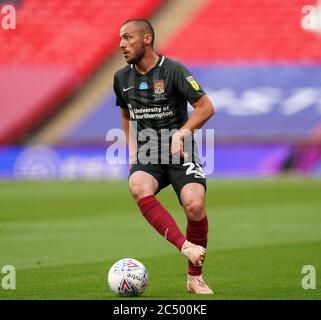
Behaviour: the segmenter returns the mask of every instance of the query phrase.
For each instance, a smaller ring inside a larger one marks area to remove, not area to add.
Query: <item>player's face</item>
[[[127,63],[131,63],[135,64],[140,61],[144,57],[145,51],[144,38],[140,31],[139,27],[133,23],[129,23],[125,25],[120,29],[120,39],[121,39],[119,47],[121,48],[124,57]]]

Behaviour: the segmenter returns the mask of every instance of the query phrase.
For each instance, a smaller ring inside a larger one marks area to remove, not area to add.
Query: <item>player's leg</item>
[[[197,183],[188,183],[181,189],[180,196],[180,200],[186,214],[187,220],[186,237],[189,242],[199,245],[205,248],[207,247],[208,235],[208,221],[205,209],[205,188],[203,184]],[[205,283],[202,277],[202,266],[195,266],[189,260],[188,267],[188,276],[187,287],[189,291],[195,293],[212,294],[213,292]]]
[[[147,171],[138,170],[134,172],[135,168],[131,172],[129,180],[129,187],[133,196],[135,199],[144,217],[163,237],[174,245],[180,250],[181,250],[183,244],[186,240],[186,238],[182,233],[171,215],[161,204],[156,198],[155,195],[161,188],[167,185],[161,167],[153,166],[145,166],[138,169],[143,169]]]
[[[205,212],[205,188],[203,184],[193,182],[189,182],[183,186],[180,192],[180,200],[185,212],[187,219],[186,237],[188,241],[206,248],[207,246],[208,222],[207,216]],[[195,266],[189,262],[188,274],[193,275],[198,275],[202,274],[202,266]]]
[[[187,223],[186,236],[187,240],[182,249],[182,253],[187,256],[193,252],[195,258],[198,254],[199,263],[195,263],[195,260],[189,257],[188,270],[188,290],[195,293],[204,293],[209,294],[214,292],[207,286],[202,278],[202,267],[205,257],[207,243],[208,223],[205,208],[206,179],[201,166],[196,163],[190,162],[185,164],[170,165],[167,170],[171,182],[180,202],[184,209],[187,217]]]
[[[140,199],[141,199],[147,196],[155,195],[158,189],[159,185],[157,180],[149,173],[142,171],[136,171],[132,174],[131,174],[128,181],[130,190],[133,196],[137,203]]]

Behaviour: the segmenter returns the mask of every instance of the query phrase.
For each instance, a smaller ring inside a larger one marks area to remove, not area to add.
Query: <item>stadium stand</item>
[[[174,34],[163,49],[164,54],[189,63],[240,62],[260,63],[293,62],[321,62],[321,44],[320,35],[303,30],[301,26],[302,10],[303,6],[316,4],[316,1],[306,0],[262,0],[258,1],[254,0],[239,1],[235,0],[213,0],[204,5],[184,26]]]
[[[162,0],[149,1],[145,0],[130,1],[96,0],[89,1],[85,3],[80,0],[67,1],[61,0],[50,1],[32,0],[24,0],[17,9],[17,26],[15,30],[0,30],[0,43],[4,44],[0,51],[0,90],[1,104],[0,111],[7,117],[1,117],[0,126],[0,143],[10,143],[18,141],[52,111],[60,106],[62,101],[66,98],[92,74],[105,60],[109,58],[117,47],[119,27],[124,20],[133,17],[148,17],[162,4]]]
[[[216,116],[207,123],[205,128],[215,128],[216,155],[215,160],[215,176],[241,174],[249,175],[272,174],[285,170],[296,170],[304,173],[311,172],[320,175],[321,111],[321,34],[303,30],[301,24],[303,16],[301,8],[305,5],[316,5],[317,1],[299,0],[263,0],[259,2],[252,0],[207,0],[179,28],[174,30],[169,40],[158,50],[161,54],[184,62],[212,99],[216,108]],[[117,13],[112,15],[100,9],[99,17],[91,24],[86,23],[98,7],[98,1],[89,2],[90,9],[82,10],[77,0],[74,9],[65,9],[59,14],[59,7],[49,3],[43,15],[47,19],[53,11],[57,13],[47,30],[42,30],[31,45],[26,44],[15,59],[5,58],[0,52],[0,70],[5,70],[1,65],[20,67],[22,62],[26,65],[37,65],[36,61],[47,69],[38,68],[39,72],[51,72],[50,78],[53,96],[60,101],[72,91],[74,87],[64,92],[70,83],[75,84],[85,80],[101,63],[115,52],[119,25],[125,18],[136,15],[147,16],[162,6],[163,1],[135,1],[126,3],[126,13],[119,11],[121,0],[104,2]],[[63,132],[60,145],[97,145],[106,146],[105,136],[108,130],[121,127],[119,113],[111,87],[103,99],[93,105],[90,112]],[[19,131],[19,127],[25,122],[21,121],[8,136],[7,142],[22,136],[31,128]],[[112,37],[114,31],[115,38],[113,44],[95,33],[104,28],[107,17],[109,29],[105,31]],[[36,117],[28,123],[40,122],[48,112],[50,103],[45,104],[43,117],[37,110]],[[43,47],[43,55],[33,52],[35,44]],[[40,41],[52,36],[54,47]],[[39,2],[26,0],[20,10],[26,10],[26,6]],[[64,29],[63,22],[71,18],[71,27]],[[25,101],[30,103],[30,109],[36,110],[33,102],[29,102],[27,94]],[[28,75],[30,83],[26,93],[35,81]],[[8,44],[8,52],[14,55],[10,48],[14,45]],[[74,41],[74,46],[68,41],[68,37]],[[59,36],[62,31],[69,37]],[[58,107],[56,102],[51,104],[53,108]],[[128,171],[119,169],[125,176]],[[35,21],[41,20],[39,12]],[[20,115],[25,119],[30,114]],[[31,30],[25,38],[30,38]],[[39,80],[38,89],[43,84]],[[3,136],[0,129],[0,142]]]
[[[321,95],[319,87],[321,70],[321,37],[303,30],[300,25],[302,6],[308,3],[307,1],[262,1],[259,6],[251,0],[241,2],[217,0],[208,2],[187,21],[172,37],[160,51],[166,56],[177,59],[186,63],[214,101],[218,112],[215,118],[208,123],[207,127],[216,129],[216,137],[220,140],[248,140],[289,141],[295,141],[320,136],[320,130],[316,130],[320,125],[319,103]],[[114,125],[117,117],[114,106],[113,94],[108,93],[105,99],[80,123],[65,133],[65,140],[83,140],[87,132],[87,138],[101,140],[107,130]]]
[[[320,141],[320,110],[321,92],[320,88],[321,76],[321,39],[319,35],[303,30],[301,24],[303,6],[312,2],[306,1],[261,1],[259,6],[254,0],[241,1],[208,0],[184,25],[173,33],[171,38],[159,51],[167,56],[179,60],[187,64],[194,75],[210,95],[216,106],[217,115],[206,124],[205,128],[215,128],[216,144],[230,144],[235,151],[235,143],[246,145],[241,156],[248,161],[252,156],[256,145],[265,145],[267,149],[256,147],[263,154],[252,167],[262,168],[271,163],[271,171],[286,167],[293,157],[297,158],[310,153],[305,151],[297,152],[291,148],[292,144],[315,140]],[[108,93],[103,101],[82,121],[65,133],[64,142],[103,142],[108,129],[120,126],[118,111],[115,105],[113,93]],[[231,162],[229,151],[222,147],[217,169],[223,168],[223,163],[231,169],[227,164]],[[310,160],[310,167],[315,166],[318,156]],[[296,165],[300,161],[295,161],[291,164],[303,172],[302,166]],[[252,145],[252,149],[248,147],[248,143]],[[248,168],[243,170],[249,172]]]

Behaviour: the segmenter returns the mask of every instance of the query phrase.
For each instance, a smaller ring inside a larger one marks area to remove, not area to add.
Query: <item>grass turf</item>
[[[264,180],[226,180],[208,181],[207,208],[210,224],[208,252],[204,269],[204,277],[217,293],[213,296],[196,296],[187,293],[185,287],[187,263],[183,257],[145,222],[129,194],[126,182],[0,182],[0,271],[3,265],[10,264],[16,266],[16,290],[5,290],[0,287],[0,299],[118,299],[106,286],[106,275],[110,266],[119,258],[132,257],[143,262],[148,269],[150,276],[150,284],[143,296],[135,299],[321,299],[321,180],[287,179]],[[174,216],[181,228],[185,229],[185,217],[173,191],[168,188],[159,195],[160,199]],[[307,264],[314,265],[317,272],[317,290],[305,290],[301,289],[302,267]]]

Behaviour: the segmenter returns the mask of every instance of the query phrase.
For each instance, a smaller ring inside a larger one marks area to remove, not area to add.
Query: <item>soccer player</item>
[[[206,179],[197,154],[197,149],[193,137],[193,132],[201,127],[214,113],[214,107],[206,94],[187,69],[180,63],[158,54],[153,49],[155,34],[151,23],[144,19],[133,19],[125,22],[120,30],[120,48],[127,63],[125,67],[116,72],[114,78],[114,89],[116,96],[116,105],[120,106],[122,123],[129,149],[130,161],[129,188],[144,217],[163,237],[174,245],[184,255],[188,258],[188,267],[187,288],[189,292],[200,294],[214,294],[202,278],[202,269],[206,252],[208,228],[208,221],[205,208]],[[186,214],[187,220],[186,236],[183,235],[172,216],[155,197],[158,192],[171,183]],[[188,118],[187,101],[195,108]]]

